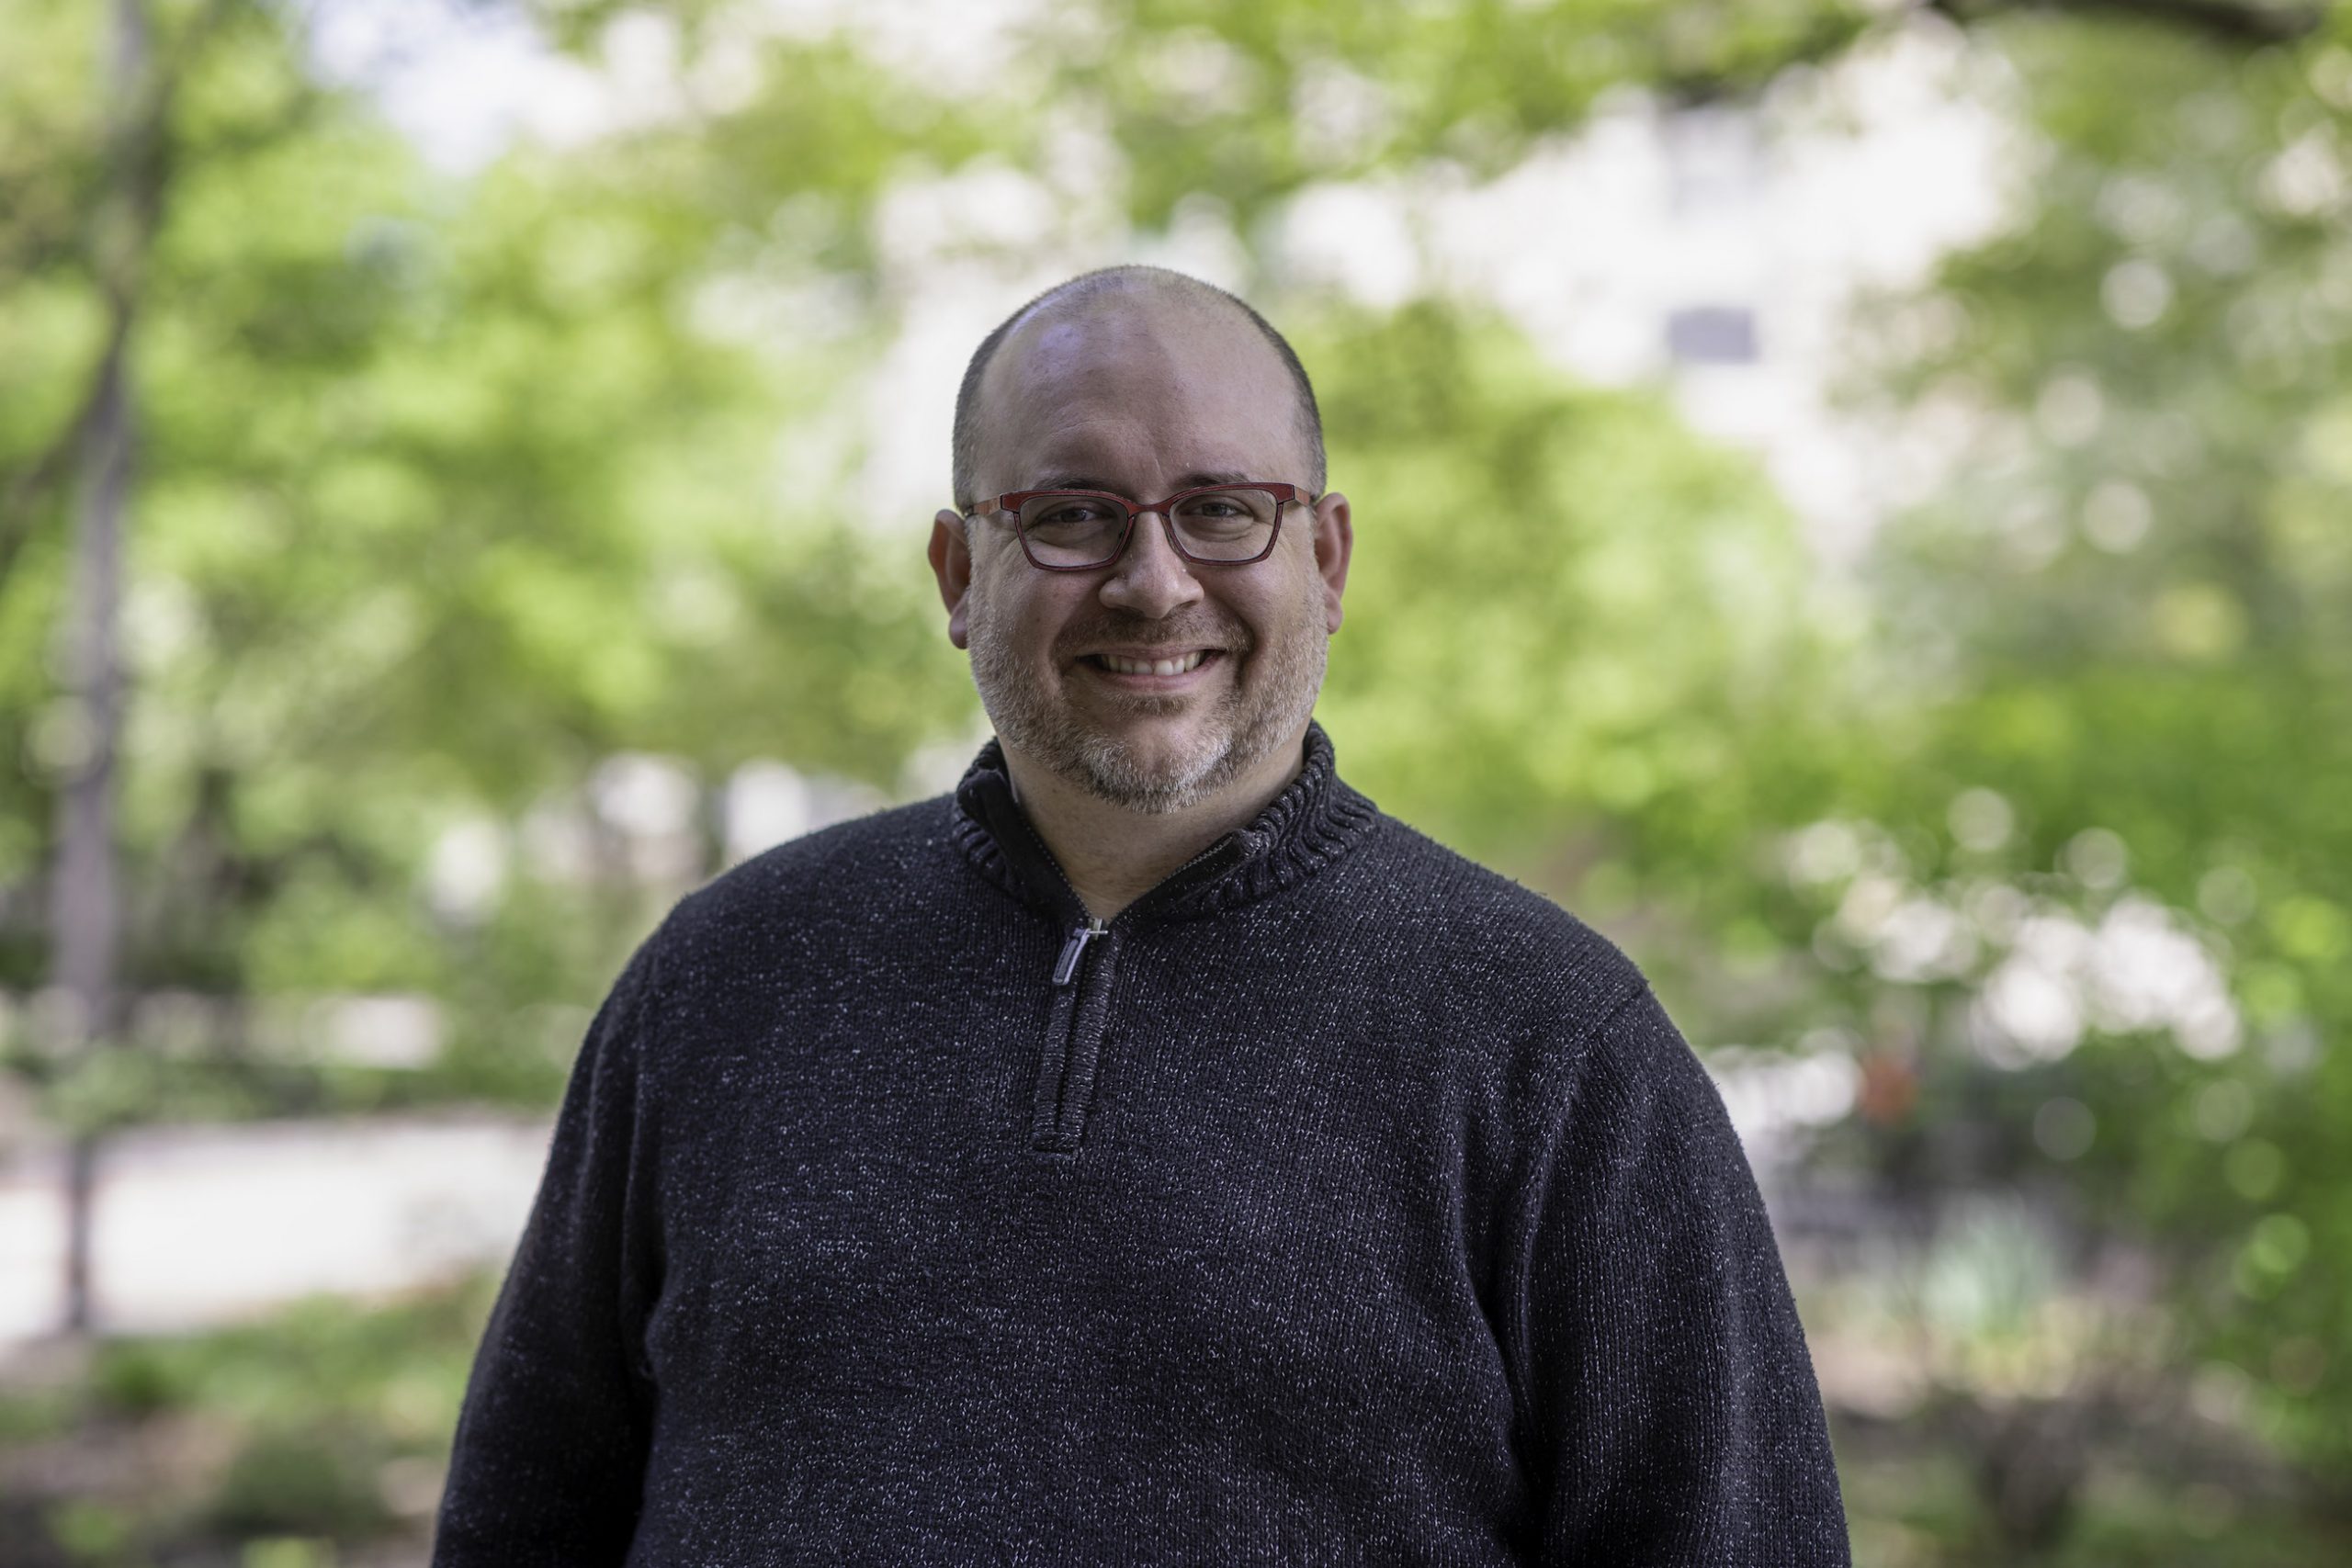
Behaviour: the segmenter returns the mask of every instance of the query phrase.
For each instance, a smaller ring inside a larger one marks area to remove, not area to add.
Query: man
[[[1239,300],[1173,274],[1125,267],[1077,278],[1020,310],[977,352],[956,410],[956,506],[934,521],[930,563],[996,733],[953,795],[817,832],[760,856],[685,899],[633,958],[592,1026],[560,1116],[544,1184],[481,1350],[460,1423],[435,1561],[489,1565],[1005,1562],[1845,1564],[1847,1538],[1817,1393],[1766,1216],[1717,1095],[1632,963],[1567,913],[1388,818],[1335,775],[1331,743],[1310,718],[1353,547],[1349,502],[1327,489],[1314,396],[1288,345]]]

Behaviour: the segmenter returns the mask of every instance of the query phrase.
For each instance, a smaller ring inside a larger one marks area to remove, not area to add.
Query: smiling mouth
[[[1154,660],[1103,653],[1085,656],[1084,661],[1115,673],[1134,675],[1174,675],[1188,672],[1216,655],[1216,650],[1196,649],[1172,657]]]

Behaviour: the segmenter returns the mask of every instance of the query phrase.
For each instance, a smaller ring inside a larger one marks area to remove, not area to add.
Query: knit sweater
[[[684,898],[632,957],[590,1027],[560,1111],[543,1182],[474,1363],[438,1523],[437,1568],[698,1568],[818,1562],[1845,1565],[1848,1539],[1817,1390],[1765,1211],[1716,1091],[1631,960],[1562,908],[1392,819],[1335,775],[1329,739],[1311,726],[1300,774],[1264,811],[1097,929],[1017,805],[994,741],[951,795],[821,830],[753,858]]]

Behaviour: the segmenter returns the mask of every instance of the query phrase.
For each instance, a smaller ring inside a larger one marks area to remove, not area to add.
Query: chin
[[[1233,773],[1230,739],[1221,735],[1141,735],[1096,731],[1088,734],[1070,757],[1081,785],[1097,797],[1148,815],[1170,812],[1189,807],[1227,782]]]

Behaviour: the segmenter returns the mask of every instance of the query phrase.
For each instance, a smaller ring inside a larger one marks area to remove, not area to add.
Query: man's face
[[[931,548],[956,643],[970,650],[976,686],[1003,745],[1099,798],[1140,812],[1180,810],[1267,765],[1303,734],[1324,673],[1327,638],[1337,627],[1351,538],[1346,500],[1333,493],[1314,506],[1284,505],[1272,555],[1249,566],[1198,566],[1176,554],[1158,513],[1139,518],[1119,559],[1096,570],[1048,573],[1027,563],[1008,514],[982,513],[965,529],[953,511],[940,513]],[[1025,489],[1083,487],[1149,502],[1198,484],[1260,479],[1306,485],[1311,474],[1295,425],[1295,394],[1278,355],[1247,321],[1185,302],[1118,296],[1024,325],[999,351],[983,386],[978,498]],[[1176,673],[1137,671],[1135,661],[1179,665]]]

